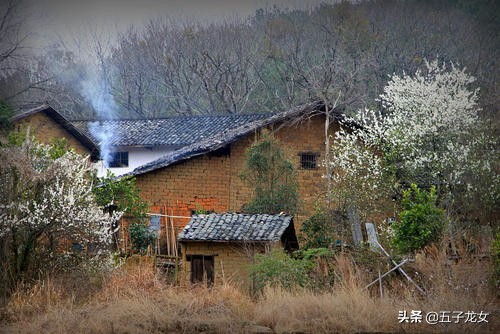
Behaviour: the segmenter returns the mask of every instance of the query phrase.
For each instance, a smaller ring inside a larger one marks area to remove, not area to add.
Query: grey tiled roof
[[[191,219],[184,229],[179,235],[179,241],[278,241],[292,221],[292,217],[284,215],[251,214],[225,213],[223,214],[193,215]]]
[[[122,120],[108,120],[96,123],[96,121],[73,121],[72,123],[82,132],[94,139],[95,143],[100,141],[93,136],[89,128],[93,123],[104,128],[111,133],[111,140],[110,145],[115,146],[149,146],[166,145],[181,146],[188,145],[218,134],[228,129],[240,126],[247,123],[262,119],[268,118],[273,114],[265,113],[260,114],[239,114],[217,115],[177,116],[168,118],[154,119]]]
[[[268,125],[283,122],[304,115],[315,113],[318,109],[318,102],[314,102],[282,112],[270,114],[265,117],[244,123],[239,126],[234,126],[214,136],[206,138],[203,140],[192,143],[167,154],[160,158],[137,168],[130,173],[132,175],[138,175],[150,172],[160,168],[163,168],[175,163],[190,159],[196,156],[202,155],[221,148],[255,131]],[[341,115],[335,115],[336,118],[343,116]]]

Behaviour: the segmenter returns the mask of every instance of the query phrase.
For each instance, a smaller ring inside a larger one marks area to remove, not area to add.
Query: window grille
[[[113,168],[128,167],[129,163],[128,154],[128,152],[113,152],[109,154],[109,156],[108,167]]]
[[[300,158],[300,164],[302,169],[315,169],[318,167],[317,162],[317,158],[319,155],[318,153],[308,152],[303,152],[299,154]]]

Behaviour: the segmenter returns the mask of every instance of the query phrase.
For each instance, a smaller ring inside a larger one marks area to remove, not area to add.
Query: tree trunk
[[[330,110],[327,101],[324,101],[325,105],[325,161],[327,181],[326,207],[327,220],[331,220],[331,206],[332,174],[330,160],[330,140],[329,136],[330,116]]]

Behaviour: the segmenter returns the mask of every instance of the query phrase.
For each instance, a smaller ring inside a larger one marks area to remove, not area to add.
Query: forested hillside
[[[424,64],[424,59],[436,59],[466,67],[469,73],[477,78],[476,84],[481,90],[481,104],[487,116],[495,115],[498,103],[498,82],[499,34],[498,4],[494,1],[393,1],[379,0],[325,4],[307,11],[273,8],[259,9],[251,17],[204,24],[186,19],[158,18],[122,32],[108,44],[110,37],[91,33],[87,44],[55,42],[36,56],[29,56],[23,46],[22,34],[13,34],[24,19],[22,11],[12,2],[13,9],[4,16],[5,25],[0,32],[1,37],[13,40],[1,52],[0,99],[15,108],[32,106],[46,100],[72,118],[88,118],[94,116],[91,103],[96,91],[109,93],[116,104],[115,116],[132,118],[157,117],[179,114],[252,113],[282,110],[319,98],[333,99],[340,95],[339,107],[350,112],[373,105],[392,74],[413,73]],[[89,85],[96,89],[89,93]]]

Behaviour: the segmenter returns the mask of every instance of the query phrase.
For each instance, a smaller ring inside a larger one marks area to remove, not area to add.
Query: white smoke
[[[99,140],[100,156],[106,168],[108,169],[111,151],[111,141],[112,137],[116,137],[117,134],[114,134],[110,122],[106,122],[106,120],[113,119],[118,115],[118,107],[111,94],[110,89],[104,78],[100,74],[88,69],[86,78],[81,83],[81,92],[84,97],[91,105],[96,113],[97,119],[95,122],[90,123],[89,129],[93,137],[97,138]]]

